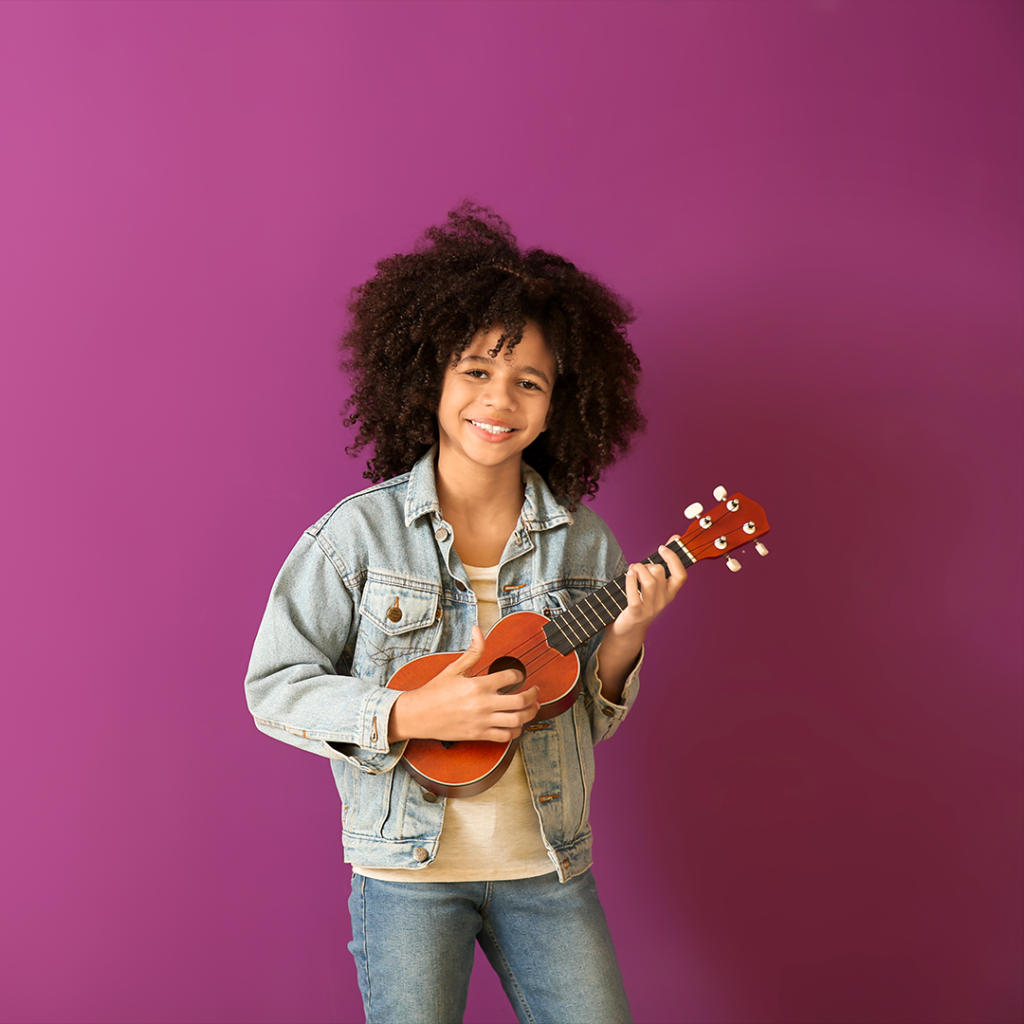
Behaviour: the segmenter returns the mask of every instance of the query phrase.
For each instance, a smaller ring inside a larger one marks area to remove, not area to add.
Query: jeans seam
[[[372,990],[367,942],[366,899],[366,876],[360,876],[360,894],[361,898],[360,909],[362,932],[363,960],[365,975],[366,992],[365,1005],[367,1020],[372,1020]]]
[[[488,909],[493,899],[495,883],[492,879],[484,882],[484,895],[477,908],[477,912],[480,916],[483,922],[485,919],[485,914]]]
[[[499,957],[509,983],[510,987],[514,992],[525,1017],[529,1024],[537,1024],[534,1016],[512,968],[489,922],[485,920],[483,925],[493,945],[496,955]]]

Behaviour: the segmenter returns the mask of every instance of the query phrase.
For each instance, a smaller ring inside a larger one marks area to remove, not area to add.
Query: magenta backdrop
[[[4,826],[0,1011],[5,1021],[312,1022],[362,1019],[351,965],[338,805],[327,764],[256,733],[240,685],[269,584],[300,530],[361,482],[361,466],[345,457],[336,348],[347,290],[465,196],[494,205],[527,244],[554,247],[634,301],[650,428],[595,501],[634,558],[683,525],[679,510],[721,483],[760,499],[773,522],[770,558],[745,557],[741,575],[702,563],[651,642],[643,697],[625,729],[599,753],[597,870],[639,1022],[1001,1022],[1021,1019],[1022,909],[1021,674],[1022,5],[1012,2],[122,3],[7,3],[0,4],[3,500]],[[513,1020],[495,981],[477,972],[468,1022]]]

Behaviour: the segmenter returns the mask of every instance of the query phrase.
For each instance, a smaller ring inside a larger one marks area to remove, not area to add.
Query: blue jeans
[[[463,1020],[475,945],[478,941],[499,976],[519,1021],[525,1024],[629,1024],[632,1020],[608,927],[590,870],[562,884],[555,874],[510,881],[431,883],[381,881],[353,874],[350,904],[354,937],[349,947],[355,959],[368,1024],[458,1024]]]

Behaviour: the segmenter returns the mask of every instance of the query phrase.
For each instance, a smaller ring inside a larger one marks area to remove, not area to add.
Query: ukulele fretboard
[[[627,605],[624,573],[546,624],[543,631],[547,645],[562,654],[567,654],[585,643],[607,625],[612,622]],[[684,567],[689,568],[695,561],[679,541],[672,541],[669,545],[683,562]],[[660,554],[656,553],[644,560],[644,564],[660,564],[668,571],[668,567]]]

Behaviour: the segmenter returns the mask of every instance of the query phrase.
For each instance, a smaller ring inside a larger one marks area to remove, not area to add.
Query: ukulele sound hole
[[[502,694],[507,694],[514,693],[520,690],[525,683],[526,673],[525,667],[520,660],[510,656],[503,656],[496,659],[491,664],[488,671],[493,674],[494,673],[510,669],[514,669],[522,673],[523,679],[521,682],[512,684],[497,691]]]
[[[524,677],[523,681],[500,689],[498,693],[505,694],[517,692],[525,684],[526,671],[525,667],[521,661],[511,656],[503,656],[494,660],[489,666],[488,673],[494,673],[510,669],[514,669],[520,672]],[[445,749],[451,749],[459,741],[440,741]]]

